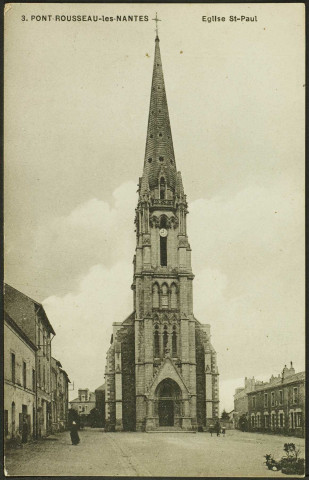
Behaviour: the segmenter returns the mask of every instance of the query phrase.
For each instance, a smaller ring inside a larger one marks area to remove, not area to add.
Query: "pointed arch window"
[[[167,348],[168,346],[168,329],[167,325],[164,325],[163,338],[163,347],[164,353]]]
[[[167,217],[164,215],[163,214],[160,218],[160,228],[167,228]]]
[[[162,287],[161,305],[162,308],[168,308],[168,288],[166,284],[163,284]]]
[[[154,284],[153,287],[153,308],[159,308],[159,286],[156,284]]]
[[[166,185],[165,178],[163,177],[161,177],[160,182],[160,199],[165,199],[166,193]]]
[[[177,357],[177,329],[175,325],[173,326],[172,339],[172,355],[173,357]]]
[[[160,235],[160,265],[163,266],[167,266],[167,237],[161,237]]]
[[[160,236],[160,265],[163,266],[167,266],[167,236],[164,237]],[[160,228],[167,228],[167,219],[165,215],[162,215],[160,219]]]
[[[172,284],[171,289],[171,309],[177,309],[178,307],[177,289],[176,285],[174,284]]]
[[[159,333],[159,327],[156,323],[154,331],[154,357],[157,358],[160,356],[160,350]]]

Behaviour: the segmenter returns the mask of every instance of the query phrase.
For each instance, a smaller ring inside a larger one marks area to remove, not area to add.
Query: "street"
[[[81,443],[76,446],[71,445],[69,432],[64,432],[8,452],[5,461],[7,476],[45,476],[49,475],[78,476],[84,475],[121,476],[207,476],[257,476],[288,477],[282,473],[269,471],[264,464],[264,455],[271,452],[277,460],[283,456],[283,443],[295,443],[301,450],[301,456],[304,456],[304,439],[262,434],[256,434],[232,430],[228,430],[225,437],[212,436],[208,433],[136,433],[132,432],[114,433],[106,433],[101,429],[92,429],[88,428],[80,432]]]

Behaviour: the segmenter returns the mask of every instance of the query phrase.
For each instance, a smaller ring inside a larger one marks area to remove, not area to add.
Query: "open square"
[[[28,475],[45,476],[49,475],[76,476],[160,476],[183,477],[195,476],[200,477],[288,477],[280,472],[274,472],[267,469],[264,463],[264,454],[271,453],[277,460],[283,456],[283,444],[292,441],[301,451],[301,456],[304,456],[304,439],[289,437],[258,434],[229,430],[225,437],[207,433],[136,433],[132,432],[106,433],[101,429],[86,429],[80,432],[81,443],[77,446],[71,445],[69,433],[64,432],[37,443],[26,445],[23,449],[12,451],[6,456],[6,469],[8,475],[21,476]]]

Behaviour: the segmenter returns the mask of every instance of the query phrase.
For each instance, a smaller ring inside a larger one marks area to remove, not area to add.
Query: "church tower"
[[[107,355],[106,376],[106,413],[107,429],[149,431],[159,429],[190,430],[203,429],[218,416],[219,397],[218,392],[218,373],[215,351],[210,342],[210,326],[199,322],[194,316],[192,290],[194,277],[191,267],[191,249],[188,239],[186,218],[188,213],[181,173],[177,171],[163,73],[158,34],[155,40],[155,51],[145,155],[142,176],[139,180],[138,201],[135,220],[136,228],[136,253],[134,257],[134,274],[132,287],[134,298],[134,312],[122,323],[114,322],[111,345]]]

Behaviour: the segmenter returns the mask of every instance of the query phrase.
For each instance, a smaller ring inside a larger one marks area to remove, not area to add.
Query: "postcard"
[[[304,176],[305,160],[305,9],[302,3],[205,3],[201,4],[125,3],[8,3],[5,7],[4,211],[5,235],[4,336],[4,405],[5,475],[13,476],[265,477],[304,474],[305,398]]]

